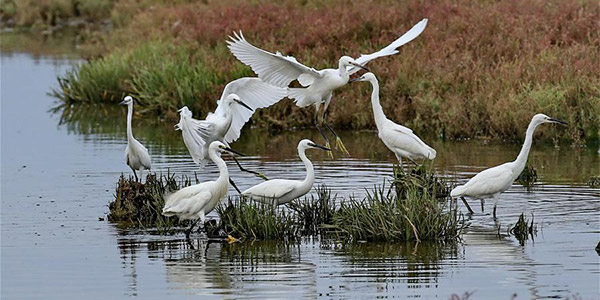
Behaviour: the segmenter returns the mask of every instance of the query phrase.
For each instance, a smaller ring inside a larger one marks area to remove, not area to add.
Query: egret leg
[[[138,177],[136,173],[135,169],[134,169],[131,167],[130,167],[132,170],[134,174],[136,182],[139,182]]]
[[[324,139],[326,143],[325,142],[325,147],[330,148],[331,148],[329,139],[328,138],[325,134],[322,129],[319,125],[318,117],[319,115],[319,105],[316,105],[316,110],[314,122],[315,127],[316,127]],[[334,158],[333,155],[332,151],[327,151],[329,157],[332,159]]]
[[[480,199],[481,209],[482,214],[484,211],[484,205],[485,201],[484,199]]]
[[[493,198],[494,202],[493,213],[493,217],[495,221],[497,219],[496,215],[496,211],[498,199],[498,195],[496,195]]]
[[[250,170],[243,168],[237,159],[232,154],[232,157],[235,162],[238,166],[241,171],[251,173],[260,178],[261,178],[266,181],[268,179],[263,173]]]
[[[192,223],[189,229],[185,231],[186,239],[188,240],[190,239],[190,235],[195,225],[197,224],[198,220],[198,219],[194,221],[192,221]]]
[[[474,212],[471,208],[468,203],[465,199],[465,198],[461,196],[460,198],[467,208],[469,212],[469,214],[473,214]]]
[[[327,116],[328,106],[330,101],[331,95],[330,95],[328,99],[329,100],[325,102],[325,105],[323,111],[322,119],[323,123],[326,127],[336,138],[336,149],[340,149],[344,155],[348,156],[349,157],[350,155],[344,144],[339,136],[334,130],[328,123],[326,118]]]
[[[240,190],[231,178],[230,176],[229,181],[229,182],[240,195],[241,193],[241,191]]]

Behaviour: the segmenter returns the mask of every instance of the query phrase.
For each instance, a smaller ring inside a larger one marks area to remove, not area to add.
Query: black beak
[[[245,155],[232,149],[228,147],[222,149],[224,149],[224,150],[237,155],[240,156],[244,157]]]
[[[251,111],[253,111],[253,109],[243,102],[239,100],[235,100],[236,102],[246,108]]]
[[[364,70],[368,72],[369,72],[371,71],[367,68],[359,64],[351,62],[351,64]]]
[[[549,119],[549,120],[556,123],[564,125],[568,125],[568,122],[552,118]]]
[[[351,83],[356,81],[360,81],[362,77],[356,77],[351,79],[350,78],[349,83]]]
[[[124,100],[120,102],[119,105],[127,105],[126,100]]]
[[[307,145],[317,148],[319,148],[326,151],[331,151],[331,149],[317,144],[311,143],[310,143]]]

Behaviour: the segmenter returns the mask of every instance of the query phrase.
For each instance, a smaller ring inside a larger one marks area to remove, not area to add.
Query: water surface
[[[475,211],[461,242],[450,244],[429,243],[369,244],[342,245],[334,241],[322,242],[308,240],[291,245],[269,242],[223,244],[194,239],[192,245],[185,243],[182,236],[156,236],[140,232],[123,231],[98,218],[106,215],[118,176],[130,172],[124,162],[125,134],[125,107],[72,108],[65,114],[48,112],[56,103],[47,94],[55,84],[55,75],[64,73],[75,61],[23,54],[3,54],[1,58],[1,185],[1,295],[6,299],[49,298],[122,298],[134,295],[146,298],[177,299],[199,295],[209,298],[315,298],[430,298],[447,299],[454,293],[474,292],[474,299],[509,299],[515,292],[520,299],[566,298],[578,295],[586,299],[599,299],[600,261],[594,248],[600,239],[600,190],[587,187],[585,183],[590,176],[600,174],[600,159],[594,148],[574,148],[538,142],[534,144],[530,160],[538,170],[539,180],[531,192],[517,184],[501,196],[497,214],[503,229],[498,236],[491,215],[491,200],[482,213],[478,201],[470,201]],[[308,154],[315,164],[317,184],[326,184],[340,196],[363,196],[366,190],[390,177],[394,159],[372,131],[343,132],[343,138],[353,157],[329,159],[321,151],[313,150]],[[242,163],[273,178],[302,178],[305,171],[295,152],[297,142],[304,137],[321,143],[318,132],[311,130],[275,134],[247,128],[234,148],[247,154]],[[435,169],[451,181],[463,182],[482,169],[515,159],[521,145],[478,141],[443,142],[429,136],[426,141],[438,150]],[[201,173],[190,159],[178,132],[174,131],[171,124],[160,124],[137,117],[134,121],[134,134],[149,148],[155,171],[199,176],[200,181],[216,178],[217,170],[211,164]],[[505,233],[506,226],[515,222],[520,213],[534,214],[539,230],[534,241],[528,240],[524,246]],[[242,190],[261,181],[229,164],[232,175]]]

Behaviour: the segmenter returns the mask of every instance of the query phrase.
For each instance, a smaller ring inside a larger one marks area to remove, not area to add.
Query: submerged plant
[[[168,218],[162,215],[161,212],[164,205],[164,194],[190,185],[190,180],[183,176],[178,183],[174,175],[170,174],[159,176],[153,173],[147,175],[145,183],[137,182],[132,176],[126,177],[122,173],[116,187],[114,200],[109,203],[109,214],[107,215],[108,221],[116,223],[119,227],[126,228],[155,228],[161,233],[171,232],[173,227],[183,225],[180,221],[175,218]]]
[[[523,186],[529,191],[531,190],[537,180],[537,170],[530,164],[528,164],[523,170],[517,179],[517,182]]]
[[[532,218],[530,222],[525,218],[522,212],[517,222],[513,226],[509,226],[508,233],[514,236],[519,240],[520,244],[524,245],[525,241],[529,239],[530,235],[533,241],[533,235],[537,233],[537,226],[534,225],[534,218],[532,213]]]

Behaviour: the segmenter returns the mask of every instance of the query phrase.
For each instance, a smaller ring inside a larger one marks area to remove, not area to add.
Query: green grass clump
[[[303,199],[296,199],[288,204],[288,208],[295,212],[302,235],[315,235],[323,233],[323,230],[327,230],[324,225],[332,224],[333,217],[336,210],[336,198],[331,196],[331,190],[324,185],[322,185],[315,188],[316,196],[312,195]]]
[[[190,180],[186,178],[182,178],[178,183],[174,175],[170,174],[159,176],[155,174],[148,174],[144,183],[137,182],[132,176],[126,177],[122,174],[117,184],[114,200],[109,203],[109,214],[107,215],[108,221],[115,223],[122,228],[155,228],[161,233],[171,232],[173,227],[183,225],[177,218],[170,218],[164,217],[161,213],[164,206],[164,194],[190,185]]]
[[[299,237],[297,224],[294,216],[282,207],[266,204],[243,198],[233,201],[230,198],[227,204],[218,206],[216,210],[219,217],[219,225],[225,232],[238,238],[253,240],[263,240],[272,239],[289,240]]]
[[[532,213],[532,218],[530,222],[525,218],[523,212],[519,217],[518,221],[512,226],[509,226],[508,231],[509,234],[515,236],[522,246],[525,242],[531,236],[532,240],[537,231],[537,226],[534,225],[534,218]]]

